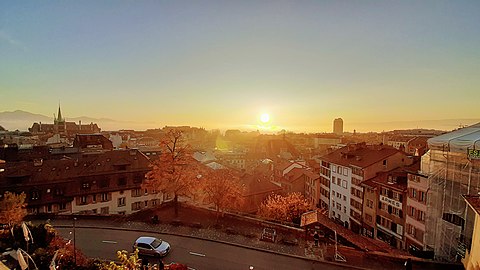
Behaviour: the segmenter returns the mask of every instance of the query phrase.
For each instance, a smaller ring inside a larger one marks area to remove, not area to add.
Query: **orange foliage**
[[[258,215],[272,220],[291,222],[295,218],[301,216],[301,214],[309,210],[309,205],[306,199],[299,193],[290,193],[285,196],[280,195],[276,194],[270,195],[261,205],[259,210]]]
[[[203,171],[199,163],[192,156],[189,145],[185,143],[181,131],[170,130],[165,136],[160,144],[162,152],[158,160],[153,163],[152,170],[146,176],[146,180],[143,186],[149,190],[158,191],[174,195],[175,211],[177,215],[177,206],[178,196],[185,196],[189,197],[193,196],[195,190],[199,184],[199,179]]]
[[[25,208],[26,206],[25,200],[26,196],[24,193],[18,195],[7,191],[4,193],[3,197],[0,201],[0,224],[8,224],[10,227],[16,224],[20,224],[23,220],[27,213]]]
[[[88,261],[87,257],[77,248],[75,252],[74,251],[73,241],[68,241],[61,237],[57,233],[55,235],[49,244],[48,249],[49,253],[53,254],[58,250],[57,260],[57,265],[61,265],[66,262],[74,262],[76,257],[76,261],[77,265],[83,265],[81,266],[87,265]]]
[[[239,178],[230,171],[226,169],[222,169],[220,170],[215,170],[211,172],[203,178],[203,182],[204,202],[209,204],[211,203],[215,205],[217,213],[223,210],[228,209],[240,209],[242,202],[242,187],[239,183]]]

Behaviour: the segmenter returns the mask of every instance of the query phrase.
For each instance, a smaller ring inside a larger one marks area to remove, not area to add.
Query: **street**
[[[123,250],[132,251],[132,243],[140,236],[153,236],[171,243],[171,253],[162,260],[166,263],[175,262],[186,264],[191,268],[198,270],[231,269],[248,269],[252,265],[254,270],[267,269],[291,270],[306,269],[347,269],[350,267],[333,265],[319,262],[314,262],[298,258],[286,256],[240,247],[204,240],[185,237],[137,232],[133,231],[125,231],[105,229],[77,228],[75,232],[76,236],[76,247],[80,249],[88,257],[112,260],[116,260],[116,250]],[[71,239],[72,235],[72,228],[56,228],[62,236],[67,239]]]

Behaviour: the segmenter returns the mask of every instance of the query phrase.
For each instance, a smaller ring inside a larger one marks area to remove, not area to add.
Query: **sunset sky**
[[[465,118],[480,118],[480,1],[249,1],[0,1],[0,111],[22,110],[52,116],[61,101],[64,117],[87,116],[145,123],[145,127],[172,125],[190,125],[210,128],[251,127],[260,123],[260,115],[267,112],[270,117],[268,125],[277,129],[316,131],[331,131],[333,118],[343,117],[346,130],[368,131],[354,123],[372,124],[381,122]]]

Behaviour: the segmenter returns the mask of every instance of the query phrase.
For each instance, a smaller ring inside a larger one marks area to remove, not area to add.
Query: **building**
[[[428,177],[419,171],[415,172],[409,172],[407,177],[408,181],[407,204],[405,234],[406,248],[411,251],[423,251],[425,244],[425,238],[424,240],[426,229],[425,224],[425,220],[427,209]]]
[[[47,213],[56,214],[127,214],[161,203],[163,193],[152,194],[147,190],[142,189],[142,184],[146,174],[150,169],[150,160],[136,149],[116,150],[97,148],[90,148],[87,144],[85,148],[75,148],[55,149],[42,156],[38,154],[32,159],[25,159],[5,162],[5,170],[0,175],[0,193],[7,191],[18,193],[25,192],[27,196],[26,200],[28,213],[33,214]],[[97,140],[92,140],[94,144]]]
[[[68,134],[72,135],[77,134],[89,134],[98,133],[101,131],[97,124],[92,123],[88,124],[82,124],[80,120],[79,123],[71,122],[66,121],[62,116],[60,105],[59,104],[57,116],[54,116],[54,124],[45,124],[40,122],[38,123],[34,123],[30,129],[29,127],[29,131],[34,134],[57,133]]]
[[[343,119],[341,118],[336,118],[333,123],[333,133],[338,135],[342,135],[343,133]]]
[[[413,161],[403,152],[389,146],[381,145],[367,145],[364,143],[350,144],[331,153],[321,157],[321,178],[320,182],[321,188],[321,203],[328,204],[329,217],[334,220],[357,233],[361,233],[362,227],[362,219],[363,197],[364,190],[361,184],[364,181],[374,177],[380,172],[387,171],[406,165],[410,165]]]
[[[473,233],[472,241],[470,247],[466,248],[465,253],[464,259],[462,261],[466,270],[476,270],[480,269],[480,195],[464,195],[463,197],[467,203],[470,208],[474,211],[475,217]]]
[[[428,139],[428,146],[429,150],[422,158],[422,174],[428,176],[427,209],[425,224],[425,244],[424,249],[434,251],[435,259],[445,261],[456,261],[465,254],[463,250],[471,248],[475,218],[475,214],[467,205],[461,195],[477,195],[480,191],[480,123]]]
[[[365,188],[364,202],[363,207],[363,224],[362,233],[368,237],[378,239],[383,241],[398,249],[405,249],[405,228],[407,197],[407,172],[402,168],[398,168],[388,172],[380,172],[374,177],[362,183]]]

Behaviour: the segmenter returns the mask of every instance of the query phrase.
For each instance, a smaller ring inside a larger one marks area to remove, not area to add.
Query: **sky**
[[[282,129],[314,132],[331,131],[333,119],[343,117],[345,131],[366,131],[368,124],[373,131],[378,123],[401,121],[480,118],[480,1],[443,1],[439,0],[407,1],[250,1],[141,1],[0,1],[0,111],[22,110],[52,116],[61,102],[63,117],[85,116],[141,123],[148,127],[162,127],[166,125],[189,125],[210,128],[258,127],[274,130]],[[262,124],[259,117],[264,113],[270,114],[270,122]]]

